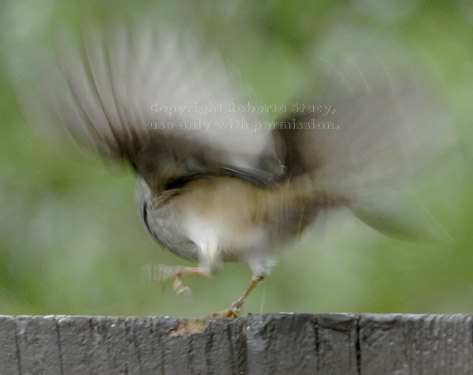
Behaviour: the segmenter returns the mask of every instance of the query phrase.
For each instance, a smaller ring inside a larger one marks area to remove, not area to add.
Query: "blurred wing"
[[[67,84],[61,92],[56,85],[52,90],[54,94],[48,99],[56,115],[61,118],[73,135],[82,142],[94,144],[103,156],[110,159],[120,159],[128,161],[145,180],[152,190],[159,192],[172,182],[193,174],[215,173],[224,168],[239,171],[264,181],[275,178],[280,168],[271,136],[255,130],[255,120],[250,114],[238,112],[239,97],[235,94],[233,85],[216,51],[202,53],[197,42],[191,39],[181,40],[170,30],[162,28],[158,33],[145,26],[132,32],[120,27],[113,30],[113,35],[105,39],[100,31],[89,26],[84,34],[82,48],[74,48],[72,43],[65,43],[59,51]]]
[[[289,175],[294,176],[316,171],[319,175],[333,182],[360,186],[374,182],[386,184],[403,181],[415,175],[421,169],[437,158],[445,149],[449,137],[441,118],[436,117],[437,109],[415,88],[407,84],[401,90],[388,86],[383,86],[384,82],[375,82],[372,87],[359,87],[353,92],[340,88],[331,88],[332,92],[328,94],[320,100],[307,105],[313,112],[301,112],[290,118],[277,123],[277,132],[281,139],[285,152],[285,164]]]
[[[438,108],[428,97],[428,92],[420,88],[412,78],[386,70],[386,66],[365,60],[351,60],[350,66],[338,67],[336,78],[320,99],[299,105],[301,111],[279,122],[276,131],[284,150],[288,176],[293,179],[299,176],[310,175],[316,191],[318,183],[329,187],[333,195],[347,198],[354,213],[372,227],[388,234],[412,236],[417,232],[433,232],[420,222],[420,215],[412,213],[412,207],[402,206],[405,197],[412,192],[412,182],[422,170],[435,164],[451,142],[451,136],[447,130],[445,119],[440,116]]]

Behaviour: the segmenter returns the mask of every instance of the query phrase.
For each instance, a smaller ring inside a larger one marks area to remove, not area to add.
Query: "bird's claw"
[[[244,300],[239,299],[233,303],[232,303],[231,307],[225,310],[217,312],[215,312],[209,315],[209,318],[217,318],[221,317],[228,318],[237,318],[239,317]]]
[[[183,268],[179,266],[170,266],[159,264],[155,265],[148,265],[144,268],[145,274],[145,278],[149,281],[156,281],[161,284],[168,283],[166,282],[172,281],[173,288],[177,296],[185,295],[189,296],[193,295],[191,289],[182,282],[182,274]]]
[[[185,295],[186,296],[192,296],[192,292],[190,288],[183,283],[180,275],[175,275],[170,277],[173,279],[173,288],[176,293],[177,296]]]
[[[248,296],[258,283],[264,279],[264,275],[255,277],[239,299],[234,302],[229,309],[224,310],[220,312],[217,312],[210,314],[209,318],[227,317],[228,318],[236,318],[238,317],[243,306]]]

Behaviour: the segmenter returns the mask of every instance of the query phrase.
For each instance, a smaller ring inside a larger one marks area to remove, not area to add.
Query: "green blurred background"
[[[248,284],[251,272],[242,265],[228,264],[212,278],[189,277],[184,280],[193,290],[193,297],[175,297],[172,288],[142,281],[140,269],[146,263],[185,264],[168,252],[160,250],[147,236],[139,221],[134,204],[135,177],[129,169],[108,166],[95,154],[82,152],[66,138],[56,137],[54,127],[35,127],[24,117],[16,92],[33,83],[35,63],[52,52],[54,31],[66,25],[75,29],[85,15],[105,20],[120,17],[138,22],[143,16],[159,25],[160,20],[199,29],[207,43],[217,46],[238,71],[249,94],[264,103],[285,103],[306,87],[308,81],[317,80],[307,69],[313,50],[349,37],[383,44],[387,39],[402,50],[401,59],[412,60],[429,78],[429,84],[441,98],[441,109],[451,116],[453,133],[459,141],[452,150],[458,155],[436,183],[423,190],[417,199],[428,207],[455,240],[448,244],[418,245],[388,239],[348,216],[334,220],[305,234],[299,243],[280,255],[272,274],[250,297],[244,312],[384,312],[440,313],[473,311],[473,155],[473,3],[469,0],[445,1],[435,0],[392,0],[194,1],[151,2],[147,1],[96,1],[26,0],[2,1],[0,9],[0,314],[72,314],[201,316],[228,306]]]

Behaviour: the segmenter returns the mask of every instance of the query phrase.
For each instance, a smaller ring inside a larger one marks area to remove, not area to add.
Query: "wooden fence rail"
[[[46,374],[50,375],[165,374],[246,374],[395,375],[419,374],[432,375],[460,375],[473,374],[473,332],[472,315],[387,315],[365,314],[360,315],[342,314],[266,314],[249,316],[243,319],[217,319],[213,320],[183,319],[168,317],[94,317],[72,316],[0,316],[0,375]]]

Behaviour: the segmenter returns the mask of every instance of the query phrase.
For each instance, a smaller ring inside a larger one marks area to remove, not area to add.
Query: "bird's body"
[[[140,187],[140,194],[146,197],[139,207],[142,219],[150,234],[164,246],[178,255],[201,263],[210,273],[223,262],[239,262],[248,265],[252,271],[254,277],[266,276],[269,272],[274,255],[283,248],[286,243],[301,233],[317,212],[317,203],[321,203],[318,196],[296,194],[293,187],[287,183],[261,186],[237,177],[220,177],[207,176],[195,178],[182,186],[160,195],[153,195],[143,181]]]
[[[402,215],[391,216],[378,202],[386,203],[383,192],[390,189],[400,193],[401,183],[431,159],[432,139],[439,139],[437,122],[419,115],[429,114],[416,91],[385,85],[379,74],[385,74],[385,66],[356,80],[359,69],[346,73],[351,81],[349,90],[336,84],[322,97],[333,108],[330,112],[282,113],[280,121],[274,123],[269,132],[258,131],[257,115],[247,112],[235,113],[239,100],[220,60],[211,56],[203,60],[194,44],[181,45],[170,35],[157,36],[150,30],[131,36],[125,30],[117,30],[115,39],[108,44],[95,34],[89,35],[81,53],[68,46],[62,54],[67,86],[62,91],[54,86],[49,105],[79,141],[94,145],[106,159],[127,161],[140,176],[137,197],[137,207],[144,226],[153,239],[179,256],[198,262],[200,267],[178,267],[167,275],[175,279],[175,289],[183,290],[181,275],[191,273],[210,274],[224,262],[239,262],[247,265],[253,273],[253,282],[244,294],[224,315],[237,315],[245,298],[259,280],[268,275],[276,253],[301,234],[323,209],[344,205],[364,221],[381,230],[416,231],[412,226],[403,224]],[[180,108],[206,108],[206,111],[173,111]]]

